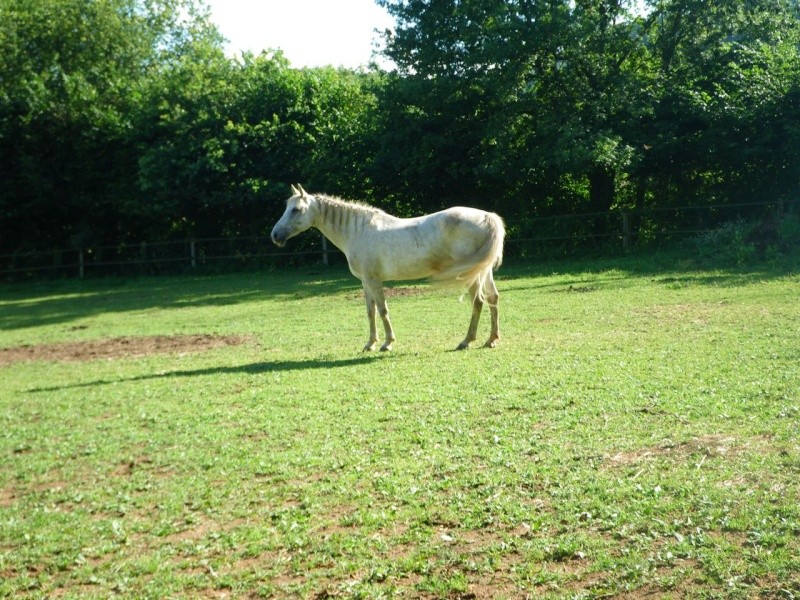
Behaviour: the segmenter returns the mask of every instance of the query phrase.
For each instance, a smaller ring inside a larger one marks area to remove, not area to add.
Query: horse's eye
[[[298,207],[294,207],[291,212],[293,214],[299,214],[301,211],[302,210]]]

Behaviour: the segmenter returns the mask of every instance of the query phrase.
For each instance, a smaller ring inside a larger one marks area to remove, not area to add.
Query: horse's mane
[[[346,200],[341,198],[324,194],[314,194],[315,198],[330,206],[332,206],[338,209],[349,210],[355,211],[360,213],[379,214],[387,214],[383,210],[363,202]]]

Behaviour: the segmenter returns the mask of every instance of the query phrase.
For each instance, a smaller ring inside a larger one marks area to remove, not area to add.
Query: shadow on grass
[[[686,285],[724,287],[737,287],[794,275],[800,272],[798,257],[790,257],[776,264],[771,264],[761,261],[734,267],[708,264],[704,264],[683,252],[661,252],[645,255],[636,255],[608,258],[570,260],[566,259],[527,264],[517,261],[503,267],[497,278],[502,291],[573,292],[594,291],[612,283],[617,284],[629,279],[640,278],[650,278],[653,283],[668,286],[681,286]],[[574,277],[569,280],[551,281],[553,276]],[[549,278],[540,282],[532,283],[537,277]]]
[[[317,359],[290,361],[264,361],[240,365],[211,367],[197,369],[179,370],[110,379],[102,379],[88,382],[58,386],[29,388],[26,393],[50,392],[132,382],[166,379],[238,374],[239,375],[257,375],[266,373],[339,368],[370,364],[381,361],[389,355],[383,354],[366,354],[362,356],[343,359]]]
[[[26,284],[13,284],[0,291],[0,331],[69,323],[101,314],[114,314],[155,309],[180,309],[194,307],[222,307],[247,302],[258,302],[262,300],[293,300],[360,290],[362,284],[344,269],[336,268],[305,268],[278,272],[248,273],[194,277],[185,276],[120,279],[75,280]]]

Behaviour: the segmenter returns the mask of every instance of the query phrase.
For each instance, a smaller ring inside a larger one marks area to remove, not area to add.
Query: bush
[[[777,229],[779,239],[784,251],[790,251],[800,246],[800,215],[794,214],[787,214],[782,218],[778,224]]]
[[[696,237],[694,241],[699,259],[717,264],[741,266],[755,259],[757,254],[755,245],[748,241],[753,229],[740,217],[733,221],[725,223],[717,229],[706,232]]]

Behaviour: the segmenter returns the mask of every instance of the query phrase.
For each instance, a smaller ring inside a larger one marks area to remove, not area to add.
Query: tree
[[[0,167],[5,185],[0,190],[0,246],[5,253],[37,248],[82,247],[190,236],[214,237],[260,234],[277,213],[292,181],[344,194],[371,190],[365,167],[370,156],[364,141],[374,122],[372,115],[379,76],[332,69],[293,69],[279,51],[256,57],[249,54],[233,59],[224,56],[220,37],[199,0],[0,0]]]
[[[619,180],[639,157],[640,147],[635,141],[638,122],[647,115],[652,76],[643,41],[649,30],[648,22],[634,14],[636,3],[617,0],[582,0],[567,5],[561,4],[552,19],[555,37],[550,39],[529,71],[521,73],[525,87],[517,102],[521,109],[535,117],[537,126],[531,129],[523,147],[527,155],[552,170],[567,174],[574,180],[585,179],[588,189],[588,203],[578,209],[584,212],[606,213],[618,202]],[[595,219],[594,234],[604,234],[605,219]]]
[[[139,183],[148,202],[139,205],[154,217],[153,223],[161,229],[151,231],[151,236],[188,235],[202,237],[258,235],[280,215],[290,182],[302,182],[310,188],[361,196],[370,187],[362,167],[368,156],[362,143],[374,97],[368,76],[331,68],[294,70],[280,52],[255,57],[247,53],[239,59],[199,65],[194,61],[176,66],[151,101],[152,110],[145,117],[145,126],[152,132],[141,148]]]
[[[423,102],[432,98],[452,100],[443,109],[435,106],[436,99],[422,109],[425,114],[439,114],[452,125],[461,120],[461,130],[470,131],[472,152],[487,183],[499,174],[509,190],[519,191],[521,178],[540,179],[544,173],[558,172],[589,179],[589,210],[607,211],[614,202],[615,177],[631,163],[634,150],[626,138],[629,124],[644,110],[640,91],[647,70],[642,67],[641,39],[644,33],[641,20],[632,17],[630,2],[597,0],[545,2],[525,1],[499,3],[488,0],[442,0],[434,2],[381,0],[399,21],[397,31],[388,38],[387,52],[408,79],[414,80],[418,86],[432,88],[435,93],[421,96]]]
[[[0,228],[4,232],[2,245],[5,252],[30,247],[76,245],[125,237],[120,218],[118,196],[130,197],[130,180],[136,166],[132,140],[135,136],[136,115],[152,81],[163,65],[180,60],[200,47],[222,47],[220,38],[194,0],[0,0],[0,176],[5,183],[0,192]]]
[[[792,95],[800,79],[800,58],[797,49],[800,39],[800,23],[797,3],[780,0],[766,0],[755,2],[672,0],[652,3],[650,50],[658,68],[653,116],[643,128],[642,138],[651,149],[636,171],[639,177],[651,179],[662,197],[667,194],[683,199],[692,197],[714,203],[780,197],[796,187],[798,183],[795,157],[798,151],[797,122],[791,117]]]
[[[613,207],[687,202],[687,194],[703,194],[716,203],[766,194],[779,195],[796,186],[796,128],[790,116],[798,75],[798,3],[792,0],[653,0],[643,10],[640,2],[617,0],[379,0],[397,19],[396,31],[387,36],[387,53],[399,67],[391,97],[384,107],[394,123],[405,127],[408,133],[393,131],[388,136],[401,142],[390,146],[407,182],[442,182],[468,196],[465,187],[485,194],[497,189],[506,196],[506,206],[521,217],[545,210],[605,213]],[[596,219],[593,233],[602,233],[603,219]],[[535,204],[515,202],[518,197],[535,198]]]

